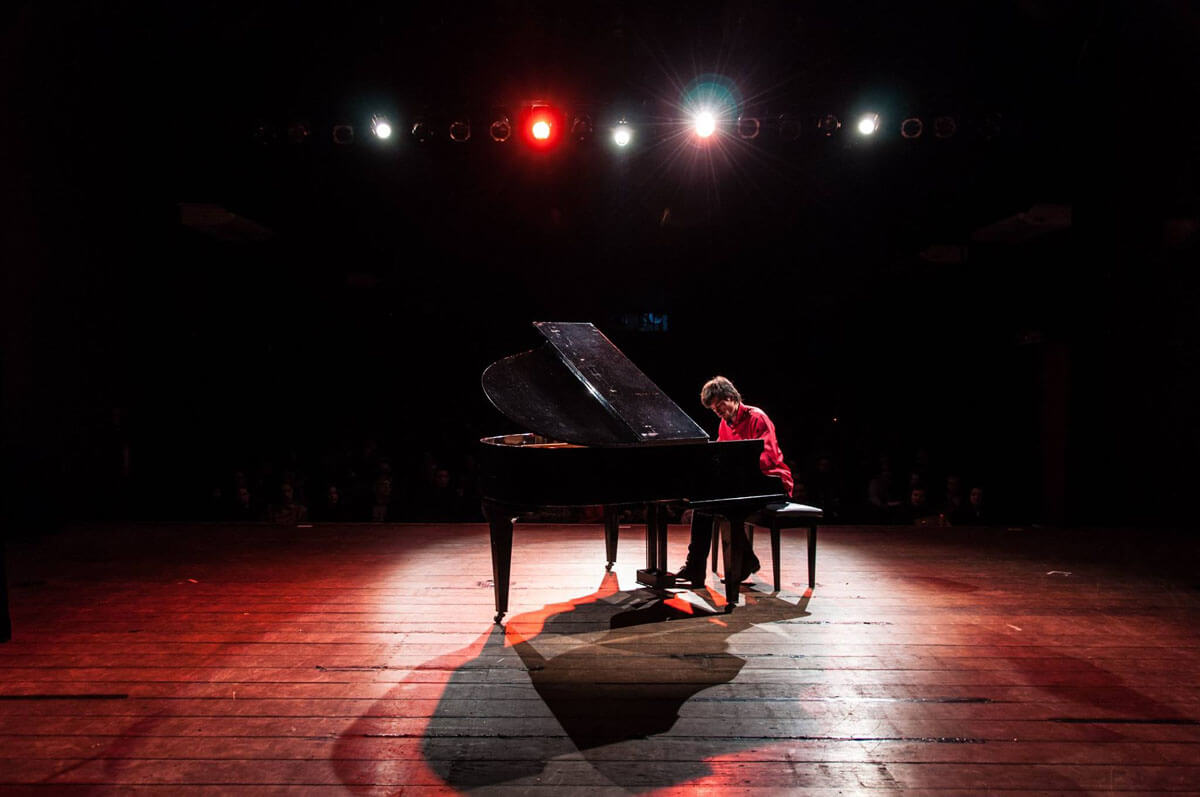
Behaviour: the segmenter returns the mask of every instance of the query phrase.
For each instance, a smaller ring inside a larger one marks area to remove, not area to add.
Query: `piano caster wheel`
[[[498,625],[502,625],[502,618],[504,617],[504,613],[501,612],[496,614],[494,619],[494,623]]]
[[[731,614],[734,610],[735,606],[727,604],[724,608],[724,614]]]
[[[606,572],[611,572],[614,563],[610,562],[606,564],[605,568]]]

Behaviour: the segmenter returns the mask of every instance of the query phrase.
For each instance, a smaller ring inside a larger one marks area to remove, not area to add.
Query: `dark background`
[[[882,451],[901,464],[923,447],[941,470],[968,473],[1015,522],[1175,524],[1190,520],[1197,451],[1197,325],[1198,11],[1191,2],[1026,2],[982,3],[611,3],[580,10],[567,3],[514,2],[482,7],[260,4],[26,3],[7,15],[2,43],[5,511],[22,525],[95,515],[111,485],[100,478],[114,407],[133,452],[131,516],[186,519],[218,474],[270,458],[311,457],[373,437],[396,456],[458,458],[480,435],[516,431],[482,396],[478,376],[491,361],[538,344],[531,320],[592,320],[698,421],[716,428],[695,397],[704,378],[723,372],[776,420],[785,452],[804,468],[828,452],[857,492]],[[541,155],[486,140],[488,110],[538,98],[592,111],[597,124],[619,112],[639,124],[636,146],[618,156],[598,137]],[[677,135],[681,96],[702,74],[724,75],[749,115],[792,114],[806,126],[797,141],[782,140],[770,125],[751,143],[729,136],[702,150]],[[402,134],[418,116],[442,123],[461,112],[474,120],[471,142],[419,144]],[[1071,224],[1045,229],[1013,218],[1035,207],[1070,208]],[[868,142],[849,130],[856,110],[879,109],[885,130]],[[371,114],[388,113],[402,133],[385,146],[367,139]],[[818,136],[812,119],[831,110],[846,120],[838,136]],[[954,138],[935,139],[930,121],[944,112],[960,119]],[[898,121],[911,113],[927,121],[921,139],[901,139]],[[335,122],[355,125],[355,143],[337,147],[329,136]],[[223,207],[238,221],[210,224],[196,206]],[[645,313],[668,317],[668,331],[638,331]],[[287,136],[298,121],[312,132],[300,145]]]

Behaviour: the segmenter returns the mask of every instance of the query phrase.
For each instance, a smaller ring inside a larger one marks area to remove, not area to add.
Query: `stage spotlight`
[[[489,129],[489,134],[493,141],[500,143],[507,141],[512,136],[512,126],[509,118],[506,114],[502,114],[492,120]]]
[[[835,115],[831,113],[825,115],[818,120],[818,128],[827,138],[835,134],[841,127],[841,120]]]
[[[622,120],[614,127],[612,137],[614,144],[619,147],[623,148],[629,145],[633,139],[632,130],[628,124]]]
[[[716,132],[717,126],[717,121],[716,117],[712,111],[708,109],[701,109],[693,115],[692,121],[694,130],[697,136],[704,139],[711,137]]]
[[[380,116],[372,117],[371,127],[374,134],[379,140],[386,140],[390,138],[393,131],[392,126],[386,118]]]
[[[577,114],[572,121],[571,130],[572,137],[581,142],[588,140],[594,134],[594,125],[589,114]]]
[[[923,129],[923,123],[921,119],[916,117],[905,118],[901,124],[900,131],[902,137],[908,139],[913,139],[918,138],[922,135]]]
[[[471,134],[471,129],[470,122],[465,119],[458,119],[451,122],[449,129],[449,136],[452,141],[459,143],[464,143],[470,140]]]
[[[554,148],[566,133],[565,114],[552,106],[541,104],[534,104],[522,113],[522,117],[518,126],[526,143],[534,149],[547,150]]]
[[[310,134],[309,127],[303,123],[294,123],[288,127],[287,135],[290,141],[295,144],[302,144],[307,140]]]
[[[780,138],[787,140],[795,140],[799,138],[801,134],[801,124],[797,119],[787,114],[781,114],[778,121]]]
[[[872,135],[879,129],[880,121],[878,114],[864,114],[859,120],[857,124],[857,129],[860,134],[866,136]]]
[[[353,142],[354,138],[354,129],[351,125],[339,124],[332,127],[332,139],[336,145],[347,145]]]
[[[739,117],[737,121],[737,130],[740,137],[747,140],[757,138],[761,129],[761,121],[756,117]]]
[[[934,121],[934,133],[937,138],[944,139],[951,138],[957,131],[957,123],[953,116],[946,115],[937,117]]]

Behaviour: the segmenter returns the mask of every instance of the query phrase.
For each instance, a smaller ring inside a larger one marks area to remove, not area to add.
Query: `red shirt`
[[[722,441],[731,440],[764,439],[764,448],[760,458],[760,468],[764,474],[782,479],[786,492],[790,497],[793,487],[793,475],[784,461],[777,439],[774,425],[764,411],[751,405],[740,404],[732,425],[723,419],[720,424],[718,439]]]

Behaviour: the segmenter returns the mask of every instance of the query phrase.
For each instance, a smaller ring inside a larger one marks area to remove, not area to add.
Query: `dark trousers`
[[[691,535],[686,562],[686,567],[691,571],[705,566],[712,547],[713,534],[716,533],[716,524],[721,520],[718,516],[698,511],[693,511],[691,526]],[[758,562],[748,539],[746,548],[747,562]]]

